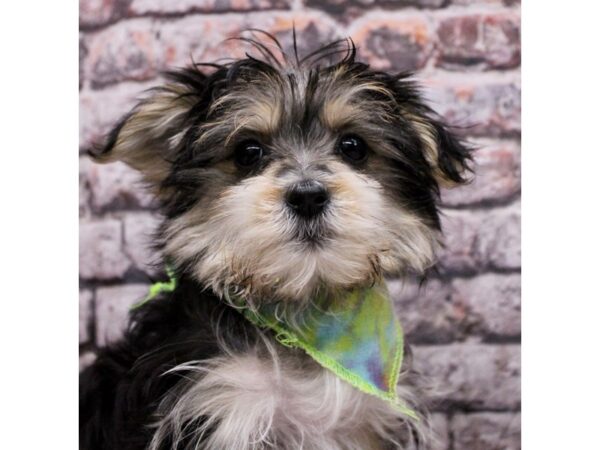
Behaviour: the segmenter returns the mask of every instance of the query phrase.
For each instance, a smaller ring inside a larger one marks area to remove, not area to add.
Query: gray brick
[[[440,254],[440,267],[446,271],[473,272],[482,268],[482,262],[478,259],[480,255],[477,250],[477,246],[479,241],[479,236],[487,232],[483,227],[484,218],[484,214],[497,216],[498,212],[486,210],[485,212],[447,211],[443,211],[442,222],[442,227],[444,234],[444,239],[445,247]]]
[[[496,11],[486,14],[464,14],[443,18],[438,25],[439,53],[438,65],[451,69],[463,69],[463,66],[476,67],[487,69],[500,69],[517,67],[520,63],[520,17],[517,12],[509,11]]]
[[[378,69],[396,71],[423,69],[433,51],[433,32],[427,20],[422,15],[413,15],[407,16],[401,13],[389,13],[391,14],[368,16],[350,28],[350,35],[361,50],[361,58],[365,59],[374,67]]]
[[[464,133],[473,136],[519,136],[521,128],[521,90],[519,74],[512,72],[504,74],[474,74],[467,77],[462,74],[451,76],[446,74],[423,80],[430,88],[425,92],[433,108],[447,120],[451,125],[462,128]]]
[[[521,303],[520,299],[521,283],[521,276],[517,274],[509,275],[484,274],[472,279],[453,279],[452,284],[452,303],[455,309],[466,311],[479,331],[487,336],[496,337],[519,337],[521,332]]]
[[[110,342],[114,342],[120,338],[127,325],[128,315],[131,307],[143,299],[147,294],[149,286],[142,284],[135,284],[133,285],[120,285],[109,287],[102,287],[97,289],[96,294],[96,342],[98,346],[103,346]]]
[[[519,201],[504,211],[497,217],[489,216],[485,218],[483,225],[483,229],[487,231],[478,242],[477,248],[480,260],[488,260],[491,267],[502,269],[519,269],[521,266],[521,243],[520,239],[521,233],[521,206]]]
[[[485,412],[487,413],[463,414],[458,414],[453,417],[451,425],[451,431],[453,438],[454,446],[454,450],[521,450],[521,428],[520,424],[521,418],[521,414],[505,413],[499,413]]]
[[[140,173],[121,162],[115,162],[107,164],[99,164],[82,157],[83,174],[90,192],[90,200],[93,210],[100,213],[105,211],[135,208],[153,208],[155,204],[155,197],[141,181]]]
[[[472,140],[469,144],[475,147],[472,180],[469,184],[451,189],[443,190],[442,195],[442,201],[444,205],[453,206],[462,206],[485,203],[506,201],[515,197],[520,191],[521,186],[520,181],[521,174],[520,161],[520,145],[513,141],[498,141]]]
[[[84,289],[79,291],[79,343],[83,344],[88,342],[90,338],[89,334],[92,317],[92,302],[93,294],[91,290]]]
[[[491,345],[466,342],[442,346],[414,347],[415,367],[431,380],[438,393],[431,398],[442,408],[457,406],[466,407],[472,410],[495,410],[506,409],[515,410],[520,408],[520,345]]]
[[[440,267],[442,271],[455,272],[481,272],[489,269],[510,270],[519,270],[521,263],[520,236],[520,203],[517,202],[507,207],[473,211],[463,210],[459,211],[445,210],[442,219],[446,248],[440,253]]]
[[[455,308],[451,300],[451,288],[449,283],[431,278],[425,285],[420,287],[418,281],[403,281],[395,280],[388,283],[390,295],[394,299],[397,313],[409,343],[448,343],[463,337],[465,327],[464,323],[467,318],[464,312]]]
[[[417,280],[390,280],[388,284],[390,293],[395,302],[397,312],[408,340],[413,344],[448,343],[474,335],[493,340],[520,337],[520,275],[483,274],[473,278],[457,278],[450,280],[429,279],[422,287]]]
[[[95,27],[104,25],[119,18],[124,16],[126,11],[129,0],[79,0],[79,22],[81,27]]]
[[[124,216],[125,238],[125,251],[132,261],[136,268],[149,274],[156,274],[156,267],[160,260],[160,255],[151,249],[153,233],[155,232],[160,220],[159,216],[146,213],[132,213]]]
[[[121,221],[114,219],[102,219],[83,222],[80,225],[79,250],[80,276],[85,279],[109,279],[122,278],[127,270],[130,266],[130,262],[122,248],[122,230]]]
[[[145,81],[155,77],[160,69],[165,68],[165,57],[157,37],[159,32],[157,24],[154,20],[144,18],[119,22],[89,36],[87,43],[88,53],[85,63],[85,77],[90,81],[92,86],[97,88],[125,80]]]

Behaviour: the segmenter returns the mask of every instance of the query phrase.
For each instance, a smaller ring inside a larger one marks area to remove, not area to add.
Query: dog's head
[[[167,84],[153,91],[112,131],[105,146],[94,156],[101,161],[120,160],[139,170],[161,201],[165,219],[159,235],[166,258],[180,271],[185,272],[221,294],[238,293],[262,298],[305,299],[320,289],[343,289],[368,284],[385,274],[425,271],[433,262],[440,228],[436,204],[440,185],[450,186],[462,183],[469,159],[468,151],[433,115],[406,74],[392,75],[375,71],[355,59],[355,49],[351,41],[339,41],[303,59],[274,55],[264,44],[254,43],[262,58],[250,57],[225,65],[196,66],[168,74]],[[323,65],[324,59],[343,50],[344,54],[335,62]]]

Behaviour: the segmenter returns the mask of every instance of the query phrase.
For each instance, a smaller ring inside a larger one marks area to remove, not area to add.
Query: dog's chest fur
[[[184,364],[180,369],[188,374],[181,387],[165,398],[158,410],[162,418],[154,438],[153,449],[159,449],[161,442],[183,441],[186,433],[191,434],[190,442],[202,442],[202,449],[273,449],[363,450],[388,448],[402,428],[404,420],[401,414],[384,401],[360,392],[315,363],[306,355],[284,349],[272,348],[268,342],[262,342],[256,350],[244,355],[231,354],[195,364]]]

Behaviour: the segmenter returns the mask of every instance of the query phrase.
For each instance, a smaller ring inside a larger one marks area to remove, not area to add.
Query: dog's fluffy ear
[[[157,188],[170,172],[171,163],[176,157],[179,142],[189,127],[189,113],[198,100],[198,92],[192,89],[193,87],[182,83],[172,82],[160,88],[152,90],[148,98],[142,101],[118,123],[108,135],[103,145],[98,147],[90,152],[91,156],[98,162],[121,161],[138,170],[142,173],[144,179],[152,188]]]
[[[458,138],[440,121],[430,118],[426,115],[421,115],[413,114],[410,118],[416,132],[421,140],[425,157],[432,168],[435,177],[440,186],[448,188],[454,187],[468,182],[468,175],[471,171],[470,164],[472,160],[470,148]]]

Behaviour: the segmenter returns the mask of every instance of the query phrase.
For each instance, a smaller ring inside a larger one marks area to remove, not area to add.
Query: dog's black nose
[[[293,185],[288,191],[286,197],[286,202],[291,209],[297,214],[303,217],[310,218],[322,213],[328,203],[330,198],[327,189],[321,183],[311,180],[306,180]]]

